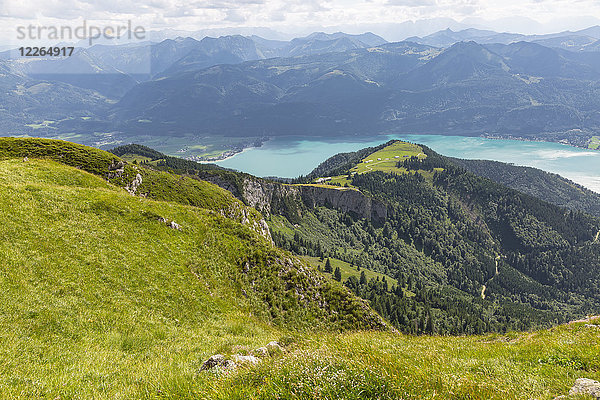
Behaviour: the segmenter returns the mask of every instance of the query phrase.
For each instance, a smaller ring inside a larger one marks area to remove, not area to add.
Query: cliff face
[[[341,189],[312,186],[299,186],[302,199],[305,205],[310,208],[321,206],[327,206],[345,212],[352,213],[364,218],[379,222],[385,221],[387,217],[387,206],[382,202],[365,195],[358,190],[342,188]]]
[[[286,216],[293,223],[301,218],[303,209],[310,209],[320,206],[325,206],[349,213],[378,222],[384,221],[387,217],[387,208],[384,203],[365,195],[357,190],[345,188],[330,188],[306,185],[291,185],[248,179],[243,182],[241,197],[246,204],[255,208],[266,216],[276,213]]]

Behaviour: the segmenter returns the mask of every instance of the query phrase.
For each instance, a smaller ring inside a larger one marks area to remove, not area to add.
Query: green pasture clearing
[[[395,142],[395,143],[380,150],[366,157],[356,166],[350,170],[350,174],[354,172],[361,174],[367,172],[379,171],[388,172],[399,172],[397,165],[397,163],[413,156],[417,156],[421,159],[427,158],[421,147],[415,144],[404,142]]]
[[[397,280],[386,275],[363,268],[359,272],[356,267],[344,261],[329,257],[333,270],[339,266],[343,282],[351,276],[354,276],[360,279],[361,272],[365,271],[366,280],[377,279],[381,280],[385,277],[388,283],[388,286],[391,290],[391,287],[397,285]],[[321,261],[319,257],[301,256],[313,266],[320,267],[323,271],[327,257]]]

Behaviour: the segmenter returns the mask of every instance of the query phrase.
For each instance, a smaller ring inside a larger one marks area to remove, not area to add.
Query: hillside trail
[[[597,243],[599,241],[600,235],[600,229],[597,233],[593,243]]]
[[[482,299],[485,299],[485,292],[487,288],[487,284],[493,280],[499,273],[498,264],[498,262],[501,257],[502,256],[498,255],[495,260],[495,272],[494,276],[487,281],[486,282],[486,283],[482,285],[481,296]]]
[[[382,160],[365,166],[369,171],[367,172],[373,172],[373,169],[372,169],[374,166],[382,163],[389,160],[389,159],[387,160]]]

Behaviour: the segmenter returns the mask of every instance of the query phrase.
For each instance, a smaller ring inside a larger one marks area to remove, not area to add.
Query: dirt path
[[[598,242],[600,237],[600,231],[598,231],[598,234],[597,232],[596,236],[594,240],[594,243]]]
[[[390,160],[381,160],[379,161],[370,163],[364,166],[370,171],[367,172],[372,172],[372,167],[379,164]]]

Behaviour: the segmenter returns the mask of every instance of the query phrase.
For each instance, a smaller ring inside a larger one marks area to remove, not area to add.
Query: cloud
[[[245,22],[247,19],[245,15],[244,15],[239,11],[235,9],[231,9],[227,11],[225,19],[227,21],[236,22],[234,23]]]
[[[540,22],[552,23],[563,28],[570,28],[585,21],[594,21],[600,19],[600,3],[596,0],[0,0],[0,32],[5,31],[15,24],[28,24],[33,20],[41,24],[79,21],[85,19],[92,21],[120,22],[130,19],[150,29],[165,29],[194,30],[235,26],[240,27],[268,27],[285,30],[295,27],[296,31],[312,27],[373,25],[379,23],[395,24],[412,20],[452,19],[458,22],[467,19],[474,21],[516,20],[521,16],[526,15]],[[511,24],[511,31],[513,26],[528,28],[522,24]],[[567,22],[559,25],[558,20]]]
[[[437,2],[436,0],[387,0],[387,4],[392,6],[415,7],[434,6],[438,3]]]

